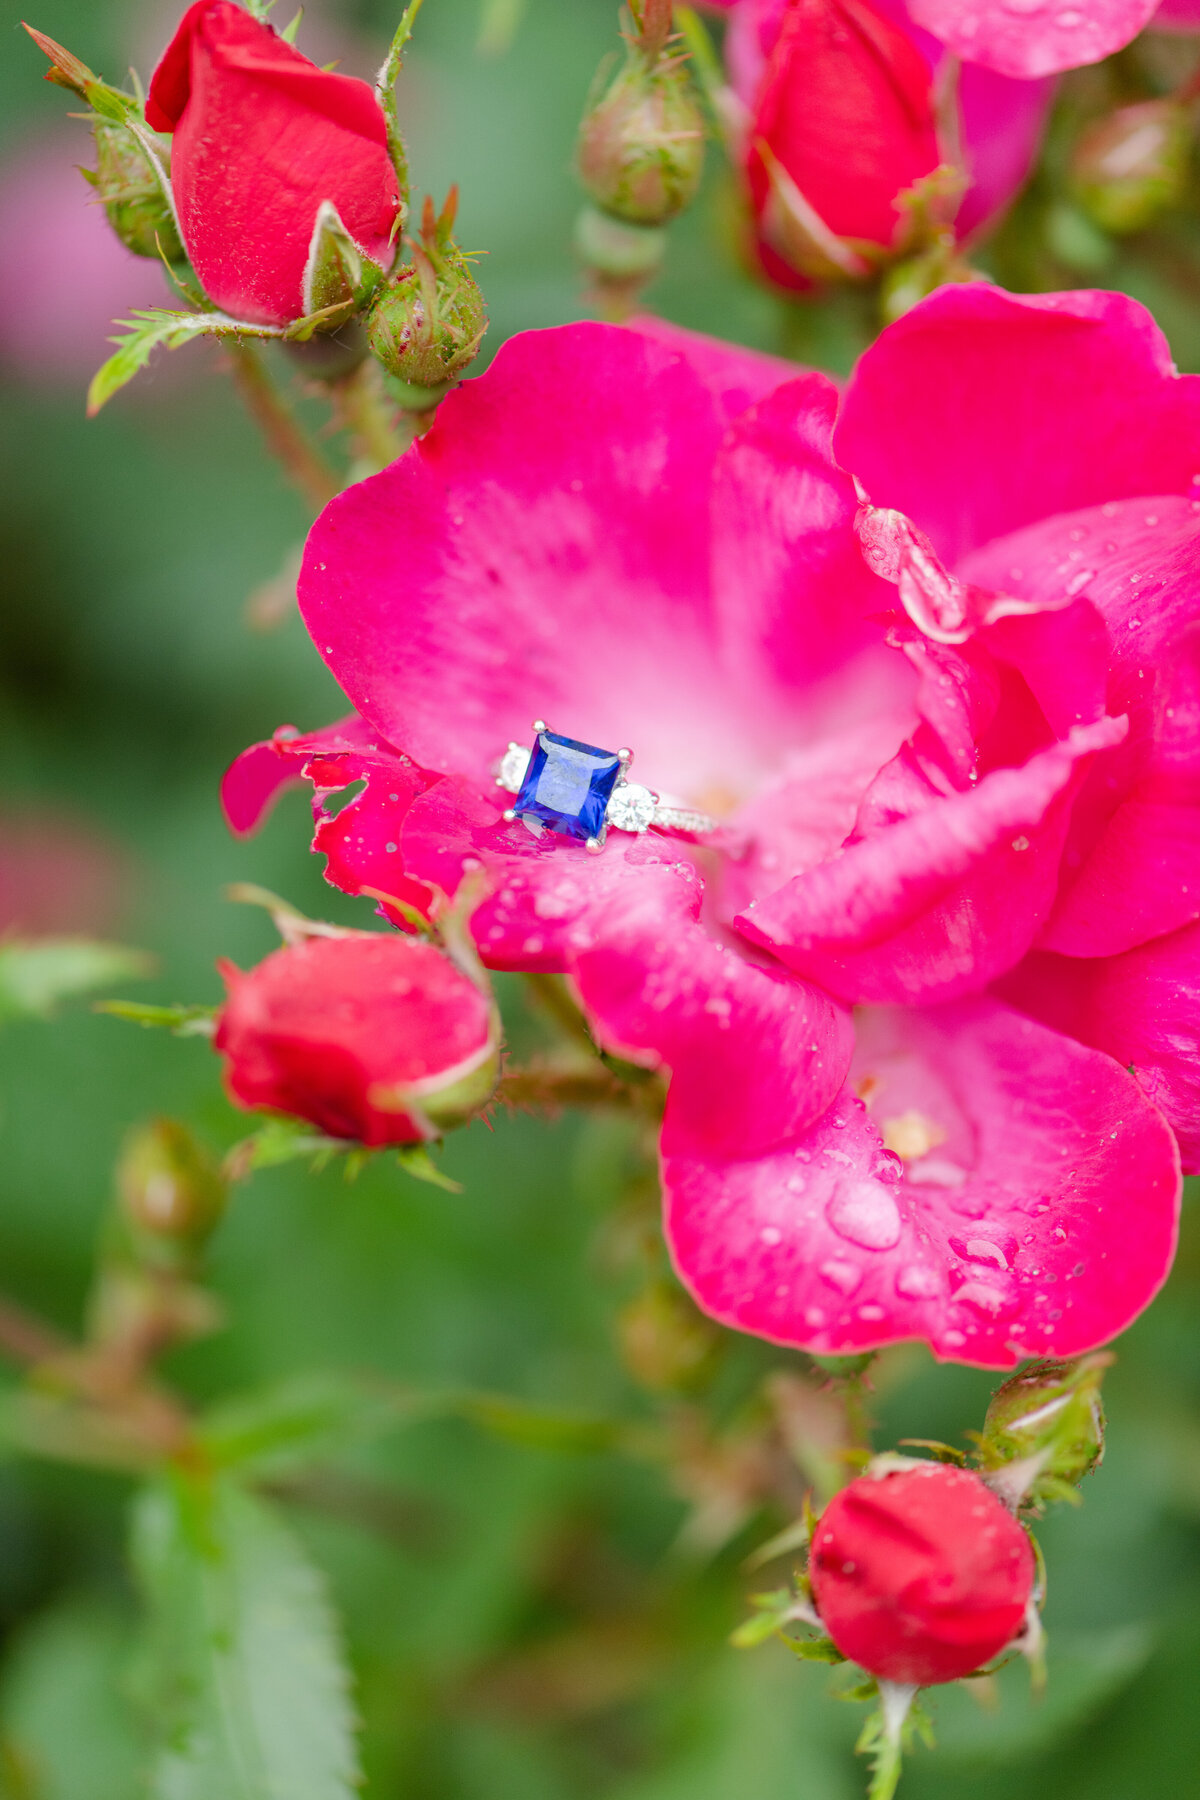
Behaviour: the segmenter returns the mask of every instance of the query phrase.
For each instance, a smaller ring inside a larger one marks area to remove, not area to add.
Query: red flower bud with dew
[[[172,179],[181,230],[191,262],[209,297],[238,318],[282,326],[304,314],[304,275],[321,204],[330,201],[359,249],[386,269],[393,260],[392,231],[403,200],[389,151],[386,119],[374,90],[362,80],[318,68],[268,26],[229,0],[198,0],[187,10],[151,81],[145,115],[153,129],[173,134]]]
[[[815,1602],[825,1628],[841,1653],[880,1679],[921,1686],[945,1682],[973,1673],[1007,1647],[1021,1627],[1034,1588],[1035,1560],[1028,1535],[976,1473],[931,1462],[855,1480],[837,1494],[824,1511],[814,1533],[809,1573]]]
[[[314,938],[276,951],[248,973],[223,965],[228,994],[213,1042],[227,1060],[226,1079],[231,1096],[241,1106],[303,1117],[329,1136],[354,1139],[372,1148],[426,1141],[477,1113],[491,1095],[498,1074],[499,1048],[494,1010],[489,996],[432,944],[379,934]]]

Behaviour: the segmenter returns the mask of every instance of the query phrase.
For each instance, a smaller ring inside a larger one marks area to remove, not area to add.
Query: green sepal
[[[326,199],[319,207],[302,285],[302,298],[305,319],[315,320],[346,309],[357,310],[363,306],[384,279],[384,270],[363,253],[344,225],[334,204]]]
[[[784,1635],[783,1642],[800,1660],[824,1663],[834,1665],[843,1663],[847,1660],[830,1639],[824,1638],[794,1638]]]
[[[413,1178],[451,1193],[459,1194],[463,1191],[462,1184],[445,1174],[434,1162],[427,1146],[422,1144],[400,1146],[397,1151],[397,1159],[403,1170]]]
[[[178,1037],[213,1036],[218,1007],[196,1004],[161,1005],[117,999],[94,1003],[93,1011],[120,1018],[143,1027],[165,1029]]]
[[[348,1140],[329,1137],[315,1130],[306,1122],[282,1117],[268,1120],[258,1131],[233,1146],[226,1156],[225,1167],[228,1178],[235,1181],[247,1179],[253,1173],[299,1159],[308,1159],[314,1172],[321,1170],[336,1156],[346,1154],[357,1147]]]

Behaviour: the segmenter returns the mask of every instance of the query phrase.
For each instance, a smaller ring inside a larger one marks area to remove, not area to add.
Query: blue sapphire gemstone
[[[622,767],[619,755],[545,730],[538,733],[525,775],[512,809],[519,816],[528,815],[555,831],[583,840],[602,839],[607,806]]]

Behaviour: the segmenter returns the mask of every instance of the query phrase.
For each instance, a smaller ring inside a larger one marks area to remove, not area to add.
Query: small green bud
[[[118,1188],[125,1217],[140,1240],[168,1249],[198,1250],[211,1233],[224,1213],[228,1188],[216,1165],[183,1124],[163,1117],[135,1130],[127,1142],[117,1169]]]
[[[1070,1490],[1102,1462],[1105,1420],[1100,1390],[1104,1373],[1114,1359],[1107,1353],[1097,1353],[1071,1362],[1048,1361],[1035,1364],[1004,1382],[992,1397],[979,1441],[979,1460],[984,1473],[992,1476],[990,1484],[1012,1504],[1028,1499],[1039,1505],[1050,1499],[1071,1498]]]
[[[451,235],[457,203],[457,190],[452,190],[440,217],[435,218],[431,202],[426,200],[420,242],[411,242],[412,258],[380,292],[366,319],[369,349],[390,375],[419,390],[439,390],[462,374],[475,358],[488,323],[485,299],[471,271],[468,256],[454,243]]]
[[[1141,230],[1182,199],[1186,186],[1192,134],[1191,110],[1173,99],[1160,99],[1123,107],[1084,132],[1076,146],[1071,169],[1071,185],[1076,198],[1092,220],[1108,231],[1118,235]]]
[[[128,129],[97,116],[93,122],[98,164],[94,173],[85,171],[104,204],[107,218],[117,236],[135,254],[156,258],[162,255],[171,263],[184,260],[184,250],[168,204],[149,160]]]
[[[665,223],[692,202],[701,181],[704,153],[704,118],[683,57],[674,47],[669,35],[671,8],[661,0],[646,0],[635,16],[636,34],[628,37],[628,56],[603,93],[590,105],[581,125],[578,143],[578,171],[589,196],[602,211],[633,226],[657,226]]]

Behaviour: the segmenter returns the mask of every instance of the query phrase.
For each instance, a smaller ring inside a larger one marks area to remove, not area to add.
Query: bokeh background
[[[153,951],[159,971],[137,997],[214,1001],[218,955],[249,963],[273,946],[266,918],[222,900],[226,882],[255,880],[330,918],[370,922],[325,886],[308,848],[307,800],[289,794],[257,840],[233,843],[216,806],[219,773],[240,748],[285,720],[310,729],[338,715],[340,701],[287,600],[287,576],[307,519],[237,408],[215,352],[195,346],[160,360],[91,424],[82,399],[113,314],[164,298],[158,272],[117,247],[75,169],[90,143],[4,0],[0,103],[0,928],[94,930]],[[770,1525],[750,1525],[709,1557],[680,1548],[688,1507],[667,1470],[600,1452],[524,1444],[447,1421],[414,1425],[348,1460],[324,1490],[293,1495],[290,1516],[330,1575],[351,1643],[371,1794],[393,1800],[847,1800],[866,1785],[851,1749],[859,1710],[827,1699],[828,1674],[772,1646],[747,1655],[726,1647],[749,1583],[739,1564]],[[352,1184],[296,1166],[260,1174],[240,1192],[213,1256],[227,1328],[173,1359],[171,1375],[198,1400],[317,1369],[368,1369],[433,1389],[460,1384],[632,1419],[646,1403],[613,1354],[613,1321],[637,1277],[611,1214],[625,1143],[617,1125],[567,1119],[549,1125],[504,1120],[459,1134],[444,1157],[463,1192],[449,1195],[381,1162]],[[1200,1230],[1190,1216],[1171,1288],[1124,1342],[1110,1382],[1110,1450],[1081,1507],[1047,1521],[1051,1688],[1039,1706],[1016,1670],[991,1709],[957,1690],[935,1704],[940,1749],[918,1754],[905,1777],[905,1800],[1062,1800],[1200,1794]],[[400,90],[417,189],[462,185],[461,241],[480,252],[495,346],[512,332],[581,315],[572,249],[571,138],[597,63],[615,44],[616,0],[427,0]],[[18,1459],[0,1441],[0,1792],[13,1800],[132,1800],[141,1790],[133,1595],[123,1556],[127,1485],[118,1477]],[[11,1023],[0,1035],[0,1287],[75,1329],[122,1137],[158,1111],[187,1117],[219,1147],[242,1135],[205,1042],[164,1039],[75,1005],[53,1022]],[[1056,144],[1112,76],[1084,72],[1067,86],[1045,168],[990,256],[1013,286],[1122,285],[1154,307],[1185,367],[1200,368],[1200,215],[1194,207],[1119,248],[1069,209],[1056,178]],[[740,271],[731,247],[731,200],[714,166],[701,204],[679,225],[653,305],[678,322],[845,369],[872,322],[855,298],[790,315]],[[152,68],[178,10],[153,0],[39,0],[33,20],[111,79]],[[990,1380],[911,1350],[884,1360],[881,1443],[906,1434],[956,1441],[981,1420]],[[307,11],[301,47],[356,74],[373,72],[395,19],[383,0],[330,0]],[[754,1345],[731,1355],[721,1401],[732,1414],[766,1365]]]

